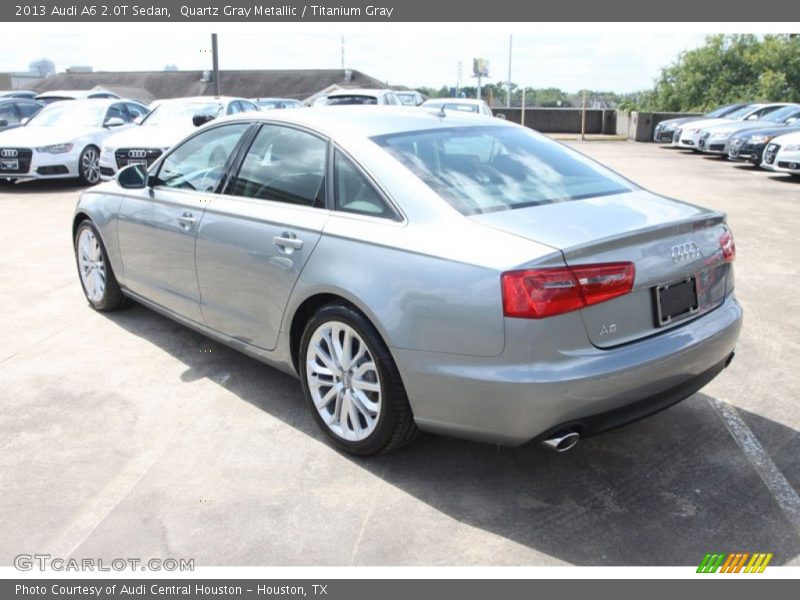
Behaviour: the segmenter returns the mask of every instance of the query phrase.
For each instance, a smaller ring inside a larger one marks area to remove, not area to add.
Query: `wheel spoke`
[[[360,389],[354,389],[351,398],[361,413],[370,420],[378,416],[379,409],[379,404],[372,402]]]
[[[341,384],[337,384],[332,386],[318,401],[314,402],[318,409],[328,408],[327,407],[332,401],[336,399],[338,395],[341,390]]]

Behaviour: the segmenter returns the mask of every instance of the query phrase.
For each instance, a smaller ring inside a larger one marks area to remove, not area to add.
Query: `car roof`
[[[484,126],[515,127],[519,126],[509,122],[482,115],[449,112],[443,115],[414,107],[357,105],[359,106],[323,106],[295,111],[270,111],[259,113],[238,114],[217,119],[209,124],[243,120],[252,121],[277,122],[309,128],[325,134],[335,139],[355,136],[360,137],[370,137],[396,133],[454,127]]]
[[[432,98],[425,101],[422,105],[429,104],[455,103],[466,104],[482,104],[486,102],[482,99],[464,98]]]
[[[57,97],[66,97],[80,99],[85,98],[92,94],[113,94],[115,93],[104,89],[94,89],[90,90],[52,90],[40,93],[36,98]]]
[[[164,99],[157,100],[153,104],[181,103],[198,102],[212,102],[216,101],[221,102],[229,102],[233,101],[246,100],[245,98],[224,96],[193,96],[191,97],[184,97]]]
[[[66,105],[70,106],[91,105],[109,105],[121,102],[129,102],[137,104],[146,108],[145,104],[137,100],[122,98],[82,98],[66,103],[54,103],[47,106],[55,106]]]
[[[386,88],[381,89],[371,88],[355,88],[351,89],[343,89],[327,94],[325,94],[329,97],[359,95],[375,96],[387,93],[394,93],[393,90]]]

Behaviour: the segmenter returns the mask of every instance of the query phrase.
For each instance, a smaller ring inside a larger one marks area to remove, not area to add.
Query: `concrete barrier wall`
[[[674,118],[696,116],[700,113],[641,112],[637,111],[626,113],[620,111],[617,116],[616,127],[616,133],[619,135],[627,135],[629,139],[637,141],[648,141],[652,140],[655,127],[659,122]]]
[[[526,108],[524,125],[544,133],[581,133],[581,116],[582,110],[578,108]],[[593,134],[615,134],[617,126],[616,110],[608,109],[586,109],[586,133]],[[510,122],[522,123],[522,108],[493,108],[494,114],[503,113]]]

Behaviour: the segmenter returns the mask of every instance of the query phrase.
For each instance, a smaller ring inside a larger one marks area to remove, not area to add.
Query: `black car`
[[[745,161],[758,166],[764,159],[764,151],[771,140],[775,137],[800,130],[800,123],[789,126],[779,127],[768,127],[760,129],[747,129],[733,135],[728,143],[728,158],[735,161]]]
[[[29,119],[41,110],[44,105],[38,102],[26,99],[18,98],[0,98],[0,131],[16,127],[22,125],[24,120]]]

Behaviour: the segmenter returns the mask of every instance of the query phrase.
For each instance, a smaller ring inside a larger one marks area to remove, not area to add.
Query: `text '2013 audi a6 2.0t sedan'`
[[[90,304],[97,310],[115,310],[130,298],[268,364],[298,376],[314,419],[338,448],[361,456],[393,449],[413,439],[420,430],[509,445],[538,441],[556,450],[569,449],[579,438],[651,414],[695,393],[731,362],[743,315],[734,295],[734,241],[723,214],[649,193],[579,153],[520,126],[485,117],[412,108],[336,107],[242,115],[213,121],[175,146],[148,169],[136,164],[80,197],[72,226],[79,277]]]

